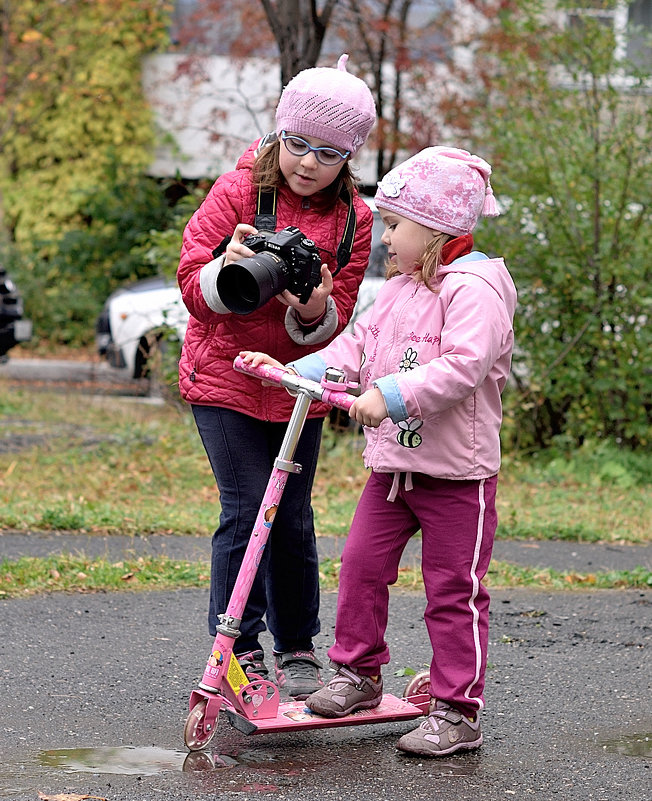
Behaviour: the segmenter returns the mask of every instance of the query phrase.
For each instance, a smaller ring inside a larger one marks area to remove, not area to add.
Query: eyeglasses
[[[282,131],[281,136],[283,143],[290,154],[297,157],[301,157],[306,155],[310,152],[314,152],[316,158],[319,163],[325,166],[334,166],[345,160],[350,154],[348,150],[343,153],[333,148],[324,146],[318,147],[314,147],[302,138],[294,135],[289,135],[286,131]]]

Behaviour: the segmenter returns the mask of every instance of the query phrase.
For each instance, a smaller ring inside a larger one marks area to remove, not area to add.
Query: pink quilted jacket
[[[261,350],[286,363],[321,348],[345,328],[352,314],[360,284],[367,266],[371,242],[372,212],[357,194],[354,198],[357,226],[351,259],[335,278],[332,296],[337,312],[337,329],[329,338],[311,345],[299,344],[291,339],[285,327],[286,307],[274,298],[249,315],[219,314],[206,305],[199,277],[201,268],[213,259],[212,251],[240,222],[253,223],[256,208],[257,190],[250,179],[254,153],[251,148],[239,161],[235,170],[220,176],[186,226],[177,276],[183,299],[190,315],[179,367],[180,394],[189,403],[230,408],[266,421],[283,422],[289,420],[294,402],[287,392],[275,387],[262,387],[260,380],[235,372],[232,368],[233,359],[242,350]],[[333,272],[336,268],[336,251],[341,239],[347,215],[346,205],[341,201],[328,210],[320,193],[304,199],[285,186],[278,190],[277,230],[295,225],[321,249],[322,258]],[[311,417],[325,416],[329,407],[314,403],[310,412]]]

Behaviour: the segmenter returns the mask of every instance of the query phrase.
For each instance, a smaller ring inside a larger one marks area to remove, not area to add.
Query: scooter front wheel
[[[198,751],[205,747],[211,740],[215,734],[216,724],[209,731],[205,727],[207,700],[203,699],[195,704],[188,715],[184,729],[184,740],[187,748],[191,751]]]

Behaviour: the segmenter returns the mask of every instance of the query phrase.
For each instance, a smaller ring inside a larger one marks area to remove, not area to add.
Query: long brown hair
[[[454,237],[449,234],[436,231],[432,231],[433,237],[431,241],[427,244],[420,258],[417,263],[418,271],[422,274],[416,280],[424,283],[431,291],[438,292],[437,272],[442,258],[442,251],[445,244]],[[388,279],[396,275],[400,274],[398,268],[390,262],[387,266],[386,275]]]
[[[263,190],[273,190],[285,184],[285,179],[281,171],[279,161],[279,155],[281,143],[280,138],[263,148],[256,158],[253,168],[253,180],[257,187]],[[322,191],[331,205],[335,204],[343,189],[346,189],[352,199],[357,187],[357,182],[353,174],[348,160],[346,160],[335,180]]]

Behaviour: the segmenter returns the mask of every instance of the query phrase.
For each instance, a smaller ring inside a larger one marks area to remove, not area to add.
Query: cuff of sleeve
[[[375,386],[379,388],[384,398],[388,413],[392,421],[395,423],[408,419],[409,414],[397,382],[393,375],[388,375],[380,378],[373,382]]]
[[[225,258],[225,254],[207,263],[201,268],[199,276],[200,288],[205,301],[209,308],[213,311],[220,314],[228,314],[232,312],[222,303],[216,285],[217,276],[222,268]]]
[[[323,359],[318,354],[313,353],[299,359],[286,365],[296,371],[301,376],[316,381],[320,381],[324,374],[327,366]]]
[[[307,327],[300,322],[298,312],[292,307],[288,307],[285,318],[285,328],[291,339],[298,344],[305,345],[318,344],[327,340],[336,332],[338,323],[338,316],[335,302],[330,295],[326,302],[326,310],[324,315],[315,326]]]

